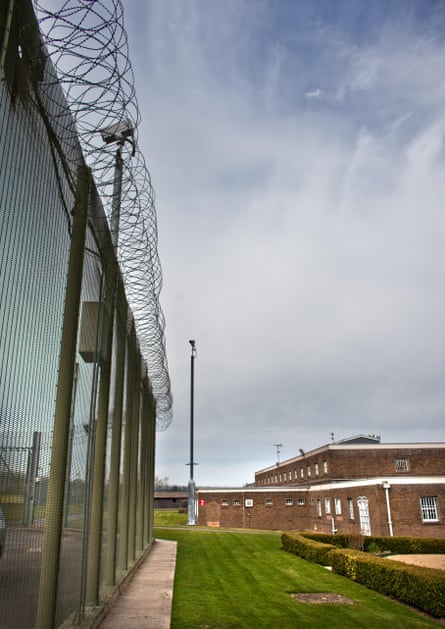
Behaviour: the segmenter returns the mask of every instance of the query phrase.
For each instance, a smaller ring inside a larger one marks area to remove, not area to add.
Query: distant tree
[[[168,490],[169,482],[169,478],[165,477],[161,479],[160,478],[156,476],[155,479],[155,489],[158,490],[162,490],[166,491]]]
[[[167,477],[161,479],[155,476],[155,490],[158,491],[172,492],[183,491],[187,491],[187,486],[183,485],[184,486],[178,485],[169,485],[169,478]]]

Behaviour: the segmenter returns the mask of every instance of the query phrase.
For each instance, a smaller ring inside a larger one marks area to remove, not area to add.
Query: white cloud
[[[310,100],[310,99],[314,99],[321,100],[324,95],[322,90],[318,88],[311,91],[309,91],[305,93],[305,97]]]
[[[189,338],[196,337],[198,352],[196,364],[196,478],[199,485],[236,484],[252,480],[254,471],[276,460],[273,443],[283,443],[283,458],[329,441],[332,430],[338,439],[359,432],[380,433],[385,441],[443,439],[445,343],[442,331],[445,312],[444,281],[445,277],[443,145],[445,96],[442,79],[445,46],[432,40],[419,44],[414,32],[395,39],[390,29],[383,29],[379,42],[349,42],[332,27],[323,33],[333,61],[327,68],[298,42],[310,22],[286,40],[285,31],[273,32],[270,22],[262,22],[266,5],[245,3],[210,4],[206,13],[197,0],[186,4],[149,2],[143,32],[141,11],[130,12],[130,42],[143,120],[141,136],[157,196],[159,243],[165,283],[161,298],[167,321],[167,345],[175,405],[175,419],[166,433],[159,434],[158,474],[175,482],[188,479]],[[304,101],[323,99],[323,111],[309,112]],[[310,85],[331,85],[341,99],[322,98],[329,92]],[[306,61],[317,76],[300,76]]]

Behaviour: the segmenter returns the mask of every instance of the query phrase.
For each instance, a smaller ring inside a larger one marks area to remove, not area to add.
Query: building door
[[[357,501],[360,521],[361,534],[369,536],[371,535],[371,529],[369,511],[368,501],[366,497],[360,496]]]

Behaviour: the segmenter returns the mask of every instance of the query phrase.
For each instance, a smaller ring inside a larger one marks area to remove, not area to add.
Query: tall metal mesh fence
[[[129,307],[123,277],[118,266],[107,217],[83,155],[72,115],[43,42],[30,0],[3,2],[0,8],[0,396],[0,508],[4,518],[0,518],[0,626],[12,629],[57,627],[67,619],[80,624],[88,608],[101,604],[105,586],[112,586],[125,575],[152,540],[152,499],[156,405],[133,315]]]

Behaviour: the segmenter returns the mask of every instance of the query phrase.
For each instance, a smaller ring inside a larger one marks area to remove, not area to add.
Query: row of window
[[[306,467],[306,477],[305,474],[305,469],[303,465],[299,469],[299,475],[297,469],[272,474],[260,481],[260,484],[267,485],[276,485],[282,483],[291,482],[299,479],[310,478],[312,473],[311,465],[309,463]],[[314,475],[319,476],[320,472],[319,463],[314,463]],[[325,459],[322,464],[323,473],[328,474],[328,463]]]
[[[420,505],[421,517],[423,522],[435,522],[439,521],[438,503],[436,496],[420,496]],[[328,516],[333,514],[337,516],[342,515],[342,501],[340,497],[334,497],[332,504],[330,496],[323,499],[319,498],[316,499],[316,511],[317,517],[322,517],[323,513],[323,502],[324,504],[324,514]],[[350,520],[355,520],[354,505],[353,498],[346,498],[347,508],[347,515]],[[295,501],[291,498],[286,498],[284,502],[285,506],[292,506],[296,504],[300,506],[305,506],[305,498],[297,498]],[[244,502],[244,506],[249,508],[254,506],[254,502],[252,498],[246,498]],[[268,498],[264,500],[264,506],[273,506],[274,502],[272,498]],[[227,499],[221,499],[220,505],[227,508],[231,502]],[[240,498],[232,500],[232,506],[241,506],[242,502]],[[314,504],[312,499],[309,504]]]
[[[333,507],[334,505],[334,514],[339,516],[342,515],[342,502],[340,497],[335,497]],[[354,506],[352,498],[347,498],[347,510],[349,520],[354,520]],[[327,515],[332,515],[331,497],[324,497],[324,513]],[[322,518],[322,499],[318,498],[316,502],[317,508],[317,516]]]
[[[306,501],[305,502],[305,498],[298,498],[295,500],[291,498],[286,498],[284,502],[285,506],[293,506],[295,503],[299,506],[304,506]],[[246,498],[244,502],[244,507],[254,507],[254,501],[250,498]],[[274,506],[274,499],[268,498],[264,500],[264,506]],[[224,507],[228,507],[231,502],[227,499],[221,499],[220,504]],[[241,506],[241,499],[232,499],[232,506]]]
[[[272,474],[263,479],[259,480],[261,485],[275,485],[283,483],[295,481],[299,479],[311,478],[312,474],[312,468],[310,464],[306,464],[306,474],[305,471],[305,467],[301,466],[299,469],[299,474],[297,469]],[[394,459],[394,468],[395,472],[407,472],[410,470],[409,459],[405,457],[402,457]],[[319,476],[320,472],[319,463],[314,463],[313,468],[314,476]],[[328,474],[328,463],[325,459],[322,463],[323,474]]]

